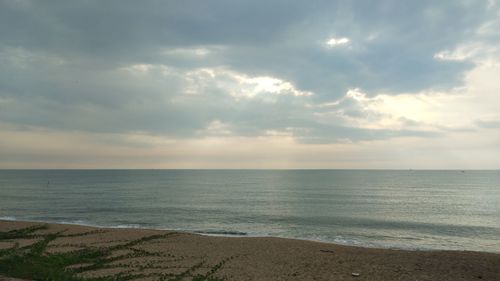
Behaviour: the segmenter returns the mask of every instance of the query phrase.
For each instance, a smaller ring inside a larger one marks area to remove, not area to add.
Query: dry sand
[[[72,225],[48,224],[48,229],[36,231],[39,234],[60,232],[64,235],[50,242],[46,250],[46,254],[71,251],[86,248],[98,248],[113,245],[126,245],[105,253],[109,257],[118,257],[105,268],[80,272],[80,277],[113,276],[120,272],[144,274],[139,280],[158,280],[167,273],[180,274],[187,272],[182,280],[189,280],[197,274],[222,278],[226,280],[358,280],[491,280],[500,280],[500,254],[477,252],[443,251],[413,251],[363,248],[299,240],[276,238],[254,238],[212,237],[186,233],[153,230],[96,228]],[[0,232],[4,232],[41,224],[33,222],[0,221]],[[37,241],[36,239],[14,239],[0,243],[0,250],[11,247],[17,242],[21,245],[28,245]],[[169,234],[151,239],[138,240],[146,236]],[[360,277],[354,277],[351,273],[359,273]],[[0,280],[17,280],[4,278],[0,276]],[[75,267],[84,267],[89,265],[78,265]]]

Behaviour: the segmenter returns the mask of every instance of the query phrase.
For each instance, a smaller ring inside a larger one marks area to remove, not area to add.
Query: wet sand
[[[135,276],[137,280],[191,280],[195,277],[199,280],[254,280],[258,281],[273,280],[417,280],[500,280],[500,254],[479,252],[445,251],[414,251],[364,248],[281,238],[215,237],[168,231],[136,229],[119,229],[97,228],[73,225],[49,224],[34,222],[0,221],[0,232],[4,233],[29,227],[46,225],[46,229],[38,229],[21,237],[13,238],[5,235],[0,241],[0,249],[19,249],[20,253],[31,251],[33,245],[43,240],[48,242],[42,253],[43,257],[87,249],[100,250],[102,255],[99,261],[73,264],[67,268],[78,277],[107,277],[111,280],[125,276]],[[0,274],[0,280],[16,280],[11,277],[20,277],[7,274],[3,270]],[[5,256],[0,255],[0,262]],[[359,272],[359,276],[352,275]]]

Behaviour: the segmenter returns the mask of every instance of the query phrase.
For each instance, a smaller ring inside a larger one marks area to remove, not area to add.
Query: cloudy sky
[[[491,0],[423,1],[380,0],[376,1],[264,1],[246,0],[120,1],[106,0],[58,1],[0,0],[0,168],[403,168],[499,169],[500,165],[500,1]]]

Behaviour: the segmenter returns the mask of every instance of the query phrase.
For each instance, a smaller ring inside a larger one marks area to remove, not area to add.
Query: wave
[[[17,219],[15,217],[9,216],[0,216],[0,220],[11,221],[16,221]]]
[[[205,235],[222,236],[246,236],[250,235],[246,232],[234,231],[232,231],[217,230],[211,231],[213,230],[206,231],[202,230],[200,231],[192,231],[193,233]]]
[[[128,224],[97,224],[82,220],[71,220],[63,219],[61,220],[33,218],[19,218],[11,216],[0,216],[0,220],[9,221],[27,221],[45,223],[50,223],[70,225],[76,225],[94,227],[105,228],[128,229],[147,229],[168,230],[192,233],[204,235],[217,236],[267,236],[265,235],[250,235],[249,233],[245,232],[229,230],[195,230],[172,228],[167,228],[160,226],[156,226],[141,224],[136,224],[132,223]]]
[[[433,236],[417,237],[402,235],[378,235],[372,231],[365,233],[350,233],[346,235],[336,235],[332,233],[326,234],[313,234],[312,230],[310,233],[272,232],[248,232],[233,230],[209,229],[177,228],[164,225],[137,223],[129,223],[125,220],[106,224],[100,224],[78,219],[59,218],[30,217],[0,216],[0,220],[9,221],[27,221],[43,223],[54,223],[72,225],[79,225],[92,227],[126,229],[154,229],[197,234],[209,236],[230,237],[272,237],[312,241],[350,246],[355,246],[371,248],[382,248],[412,250],[465,250],[469,249],[476,250],[468,245],[457,244],[452,247],[445,237],[438,241]],[[493,250],[489,249],[489,252],[498,252],[497,250]],[[487,245],[484,248],[494,246],[494,243],[491,246]]]

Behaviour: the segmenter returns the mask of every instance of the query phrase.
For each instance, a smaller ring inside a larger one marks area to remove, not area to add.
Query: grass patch
[[[0,250],[0,274],[11,277],[45,281],[102,281],[111,280],[116,281],[137,280],[147,277],[155,277],[159,280],[177,281],[189,278],[194,281],[221,281],[225,280],[212,276],[228,260],[223,260],[212,267],[204,274],[193,275],[194,271],[202,267],[205,262],[195,264],[179,274],[166,273],[158,273],[144,274],[139,271],[150,268],[168,271],[168,266],[156,266],[152,262],[140,267],[131,266],[126,263],[128,259],[140,257],[175,257],[171,254],[152,253],[132,247],[150,241],[164,239],[175,233],[148,236],[117,245],[97,248],[91,247],[73,251],[60,253],[50,253],[46,251],[50,242],[62,237],[76,237],[99,233],[99,231],[93,231],[66,235],[62,232],[42,234],[35,234],[36,231],[49,229],[45,224],[29,227],[0,233],[0,241],[14,241],[18,239],[37,238],[41,239],[31,245],[20,248],[18,242],[11,248]],[[124,272],[109,276],[94,278],[89,277],[85,278],[80,274],[98,270],[118,267],[124,268]],[[131,253],[112,257],[112,252],[119,250],[130,250]],[[125,263],[118,266],[110,263],[123,260]]]
[[[38,235],[34,235],[33,233],[39,230],[45,230],[49,228],[45,225],[36,225],[38,226],[33,226],[25,228],[13,230],[6,232],[0,232],[0,241],[2,240],[23,239],[36,238],[40,236]]]

